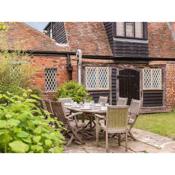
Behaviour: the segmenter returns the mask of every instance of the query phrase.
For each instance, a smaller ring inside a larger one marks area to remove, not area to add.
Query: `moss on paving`
[[[175,112],[170,112],[168,113],[162,113],[152,114],[140,115],[136,123],[135,128],[137,128],[149,131],[154,133],[159,134],[163,136],[171,137],[171,138],[175,139]]]

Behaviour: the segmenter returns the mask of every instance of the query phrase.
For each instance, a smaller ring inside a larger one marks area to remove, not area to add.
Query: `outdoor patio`
[[[128,153],[168,153],[175,152],[175,140],[173,140],[173,139],[161,136],[160,135],[138,129],[133,129],[133,133],[135,137],[138,140],[134,141],[130,139],[129,138],[128,147]],[[100,140],[100,145],[98,148],[94,139],[93,139],[86,141],[86,143],[82,145],[78,145],[73,143],[69,146],[67,147],[65,147],[65,153],[104,153],[105,151],[105,140],[103,139]],[[113,138],[110,138],[109,141],[109,152],[112,153],[125,153],[125,149],[124,142],[121,143],[121,146],[118,146],[117,140]]]

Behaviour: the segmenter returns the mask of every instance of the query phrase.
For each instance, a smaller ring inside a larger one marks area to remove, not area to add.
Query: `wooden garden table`
[[[89,123],[85,126],[90,125],[91,130],[93,127],[94,129],[95,125],[95,121],[94,123],[95,117],[94,118],[95,114],[99,114],[104,116],[104,119],[107,111],[107,106],[98,106],[95,104],[92,105],[87,108],[88,107],[84,104],[80,105],[74,105],[68,104],[70,105],[64,104],[64,107],[72,112],[81,112],[85,115],[83,116],[88,116],[89,118]],[[92,125],[93,122],[94,126],[94,127]]]
[[[98,114],[105,115],[107,111],[107,107],[97,106],[93,105],[95,106],[91,106],[87,108],[84,104],[82,105],[77,106],[71,105],[69,105],[65,104],[64,107],[72,112],[81,112],[91,114]]]

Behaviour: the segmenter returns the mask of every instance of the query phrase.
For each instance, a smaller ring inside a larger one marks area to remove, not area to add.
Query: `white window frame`
[[[108,67],[85,67],[85,85],[87,90],[109,90],[110,88],[110,77],[109,79],[110,73],[110,68]],[[87,70],[92,68],[95,68],[96,70],[95,75],[96,73],[96,87],[94,88],[88,87],[87,80]],[[107,78],[106,83],[107,81],[107,87],[105,88],[99,87],[99,76],[100,68],[106,68],[107,70]]]
[[[143,71],[143,90],[162,90],[162,69],[158,68],[144,68]],[[160,83],[159,81],[159,87],[155,88],[156,87],[153,87],[154,82],[153,84],[153,72],[156,70],[160,71],[160,81],[159,79]],[[145,75],[145,70],[150,70],[151,74],[150,72],[150,80],[151,78],[150,85],[151,83],[150,87],[145,87],[144,79]]]

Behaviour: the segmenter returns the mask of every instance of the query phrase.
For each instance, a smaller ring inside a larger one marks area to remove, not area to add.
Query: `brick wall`
[[[170,23],[162,22],[164,23],[149,23],[148,27],[148,31],[149,51],[149,56],[152,57],[160,57],[160,61],[161,59],[162,58],[174,58],[175,60],[175,40],[173,36],[173,25],[172,27]],[[175,105],[175,62],[173,61],[174,62],[167,61],[166,63],[165,76],[163,80],[163,83],[165,83],[165,99],[166,109],[168,110],[172,109]],[[161,62],[157,62],[156,64],[162,64]]]
[[[44,72],[45,68],[57,68],[57,85],[59,86],[65,82],[66,81],[68,81],[68,75],[66,65],[66,61],[67,57],[63,56],[52,56],[54,55],[49,56],[43,55],[45,56],[32,56],[31,59],[32,64],[36,72],[35,73],[32,78],[31,82],[32,86],[32,88],[40,89],[45,95],[45,96],[49,96],[49,97],[53,96],[53,93],[45,93],[45,81]]]
[[[165,77],[166,81],[165,79],[166,83],[166,101],[167,109],[171,109],[171,108],[175,107],[175,64],[166,64],[166,77],[165,75],[166,79]]]
[[[169,23],[164,22],[162,23],[154,22],[148,24],[148,38],[149,44],[148,42],[149,48],[149,56],[152,57],[169,58],[175,58],[175,41],[172,35],[172,29],[170,25],[167,24]]]

